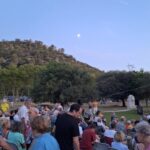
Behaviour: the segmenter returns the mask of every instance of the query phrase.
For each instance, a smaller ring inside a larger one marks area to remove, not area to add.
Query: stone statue
[[[133,95],[129,95],[127,99],[127,107],[128,109],[132,109],[136,108],[135,103],[135,97]]]

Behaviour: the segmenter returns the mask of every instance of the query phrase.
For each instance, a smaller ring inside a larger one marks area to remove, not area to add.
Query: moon
[[[78,37],[76,38],[80,38],[81,36],[81,34],[79,32],[76,36]]]

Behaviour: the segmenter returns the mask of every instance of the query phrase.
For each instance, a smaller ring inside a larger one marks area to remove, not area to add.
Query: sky
[[[12,40],[19,39],[23,40],[27,39],[38,40],[49,46],[53,44],[58,48],[64,48],[66,54],[71,55],[80,61],[88,64],[103,71],[118,70],[138,70],[143,69],[146,71],[150,71],[150,0],[0,0],[0,40]]]

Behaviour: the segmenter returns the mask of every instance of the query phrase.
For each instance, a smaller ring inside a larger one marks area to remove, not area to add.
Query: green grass
[[[138,118],[138,120],[142,117],[136,113],[136,110],[129,110],[131,111],[120,112],[116,112],[116,116],[117,116],[119,120],[121,116],[125,116],[127,120],[137,120]],[[105,112],[104,115],[107,121],[107,124],[109,124],[111,116],[111,112]]]

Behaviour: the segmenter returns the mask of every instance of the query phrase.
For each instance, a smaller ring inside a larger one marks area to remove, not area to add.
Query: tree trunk
[[[145,99],[146,107],[148,107],[148,98]]]
[[[16,89],[16,95],[15,99],[19,99],[19,91],[20,90]]]
[[[126,107],[125,100],[126,99],[122,99],[122,107]]]
[[[15,87],[14,89],[13,87],[12,92],[13,97],[15,97]]]

